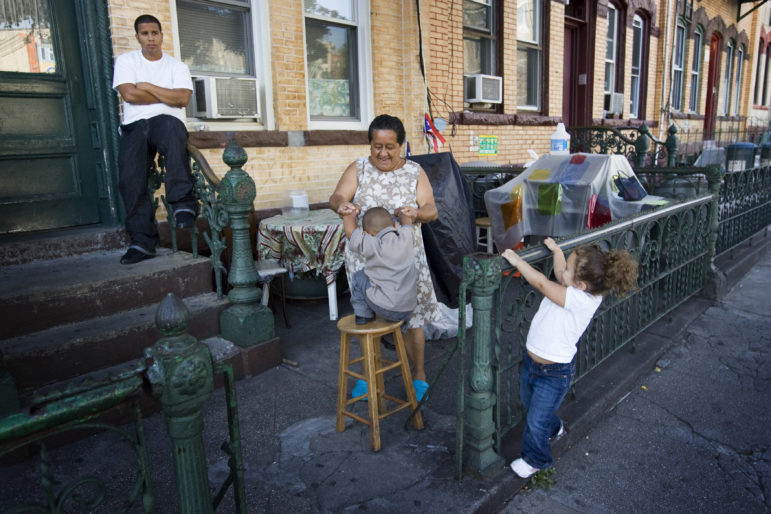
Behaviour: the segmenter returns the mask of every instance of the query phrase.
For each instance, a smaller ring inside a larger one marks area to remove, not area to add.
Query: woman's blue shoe
[[[413,383],[417,400],[419,403],[423,398],[429,387],[429,385],[427,382],[420,380],[414,380]]]
[[[367,381],[359,379],[354,387],[351,392],[351,396],[354,398],[362,395],[366,395],[368,390],[367,387]],[[361,400],[368,401],[368,398],[366,396]]]

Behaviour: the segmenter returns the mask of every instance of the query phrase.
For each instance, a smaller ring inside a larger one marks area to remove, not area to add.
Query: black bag
[[[618,189],[619,195],[626,201],[638,201],[647,196],[647,193],[635,176],[628,177],[620,174],[613,177],[613,179],[615,184]]]

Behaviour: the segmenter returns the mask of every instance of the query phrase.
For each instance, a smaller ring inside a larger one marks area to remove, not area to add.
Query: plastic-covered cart
[[[485,203],[492,225],[493,239],[498,250],[517,247],[525,236],[545,236],[560,237],[578,233],[588,228],[594,228],[611,221],[627,217],[649,208],[667,203],[663,197],[646,195],[628,161],[623,155],[580,154],[568,155],[546,155],[539,158],[521,174],[499,187],[485,192]],[[625,199],[620,196],[618,184],[631,186],[646,196],[637,200]]]

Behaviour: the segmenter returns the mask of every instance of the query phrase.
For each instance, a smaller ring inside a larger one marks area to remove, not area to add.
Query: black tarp
[[[475,222],[471,190],[458,165],[451,153],[440,153],[411,156],[407,158],[417,163],[425,170],[431,184],[438,212],[438,219],[434,222],[422,224],[422,233],[428,262],[438,300],[452,308],[458,308],[458,293],[463,271],[463,257],[476,251]]]

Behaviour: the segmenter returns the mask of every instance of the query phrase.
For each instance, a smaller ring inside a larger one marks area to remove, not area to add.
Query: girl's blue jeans
[[[559,363],[546,365],[535,362],[524,350],[520,376],[520,396],[523,408],[526,412],[526,423],[521,452],[521,456],[531,466],[539,469],[550,468],[553,464],[550,439],[558,433],[562,421],[557,417],[556,412],[566,395],[576,371],[575,363]]]

